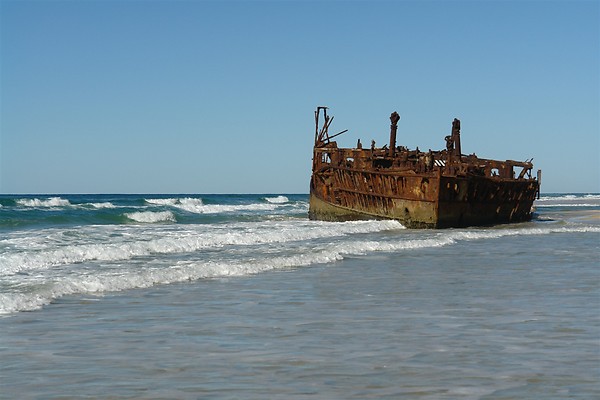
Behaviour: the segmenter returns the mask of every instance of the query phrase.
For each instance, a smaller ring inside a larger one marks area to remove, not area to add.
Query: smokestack
[[[393,156],[395,154],[396,142],[397,124],[400,119],[400,115],[396,112],[393,112],[390,117],[391,122],[390,133],[390,137],[389,156]]]

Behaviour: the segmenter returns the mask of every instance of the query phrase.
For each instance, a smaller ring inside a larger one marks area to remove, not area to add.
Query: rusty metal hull
[[[326,115],[324,128],[315,133],[315,144],[313,156],[313,171],[310,184],[309,219],[336,221],[367,219],[395,219],[410,228],[441,228],[486,225],[526,221],[531,219],[533,202],[539,194],[540,171],[537,178],[531,176],[532,163],[526,162],[489,160],[460,154],[460,121],[454,119],[452,136],[445,137],[448,144],[447,150],[423,152],[395,146],[396,124],[400,117],[394,112],[390,118],[392,121],[390,147],[377,149],[372,143],[371,149],[363,149],[359,142],[356,148],[338,148],[336,142],[331,141],[327,133],[330,120]]]
[[[317,219],[334,221],[364,219],[395,219],[400,221],[406,226],[427,228],[437,226],[437,176],[405,176],[389,174],[382,174],[375,171],[337,169],[332,167],[332,170],[313,175],[311,182],[309,213],[310,219]]]
[[[514,181],[489,179],[478,177],[442,177],[436,227],[458,227],[519,222],[528,221],[532,216],[533,203],[537,195],[539,188],[537,181],[530,180]]]
[[[408,181],[409,187],[418,189],[403,193],[390,187],[377,191],[358,191],[355,186],[346,186],[338,180],[334,180],[330,186],[321,185],[314,180],[311,184],[309,215],[311,219],[334,221],[369,219],[396,219],[408,228],[440,228],[474,226],[527,221],[531,219],[532,204],[537,194],[537,185],[533,182],[506,182],[480,178],[433,176],[412,176],[406,177],[390,175],[380,176],[372,172],[372,179],[384,181]],[[349,177],[354,173],[346,171],[342,174],[351,182],[357,181]],[[360,172],[360,178],[364,178],[364,172]]]

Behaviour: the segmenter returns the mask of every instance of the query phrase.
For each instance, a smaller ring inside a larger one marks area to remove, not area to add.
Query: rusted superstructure
[[[391,114],[390,143],[377,149],[373,140],[370,148],[363,149],[359,139],[356,148],[339,148],[333,138],[345,132],[329,135],[329,128],[333,118],[327,115],[327,107],[318,107],[315,113],[315,129],[309,215],[311,219],[337,221],[361,219],[396,219],[408,228],[441,228],[471,226],[526,221],[531,219],[533,201],[539,196],[541,173],[538,169],[536,178],[532,175],[533,165],[530,161],[500,161],[480,158],[475,155],[463,155],[461,151],[460,120],[454,119],[450,136],[446,136],[446,146],[445,150],[424,152],[396,145],[397,126],[400,116],[395,112]]]

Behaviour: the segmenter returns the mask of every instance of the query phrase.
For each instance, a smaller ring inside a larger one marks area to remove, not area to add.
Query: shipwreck
[[[356,148],[340,148],[333,139],[347,130],[331,135],[328,130],[334,117],[327,115],[328,107],[318,107],[315,113],[315,130],[310,195],[309,218],[318,220],[339,221],[365,219],[395,219],[408,228],[442,228],[487,225],[527,221],[531,219],[533,202],[540,193],[541,169],[534,177],[532,160],[522,161],[502,161],[480,158],[475,155],[464,155],[461,151],[460,120],[454,118],[450,135],[445,137],[445,149],[437,151],[412,150],[396,144],[397,126],[400,116],[394,111],[390,117],[391,123],[389,144],[377,149],[373,140],[369,148],[363,148],[359,138]]]

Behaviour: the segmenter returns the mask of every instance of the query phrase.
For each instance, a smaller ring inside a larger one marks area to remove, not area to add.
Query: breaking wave
[[[201,198],[168,198],[166,199],[144,199],[147,203],[155,205],[167,206],[177,208],[191,213],[202,214],[231,213],[243,211],[268,211],[276,209],[280,203],[276,202],[262,203],[236,204],[205,204]]]
[[[206,278],[249,275],[275,269],[300,267],[342,260],[347,256],[368,254],[375,252],[398,252],[447,246],[466,241],[487,240],[510,236],[545,235],[559,233],[600,233],[600,226],[552,225],[486,229],[434,231],[416,235],[414,231],[406,230],[396,221],[365,221],[334,223],[314,221],[263,221],[208,226],[170,227],[158,225],[141,235],[135,234],[136,226],[123,226],[94,235],[107,238],[105,242],[81,244],[79,239],[59,247],[46,248],[46,237],[69,237],[76,233],[62,232],[51,235],[47,232],[34,243],[14,242],[5,244],[24,247],[20,252],[0,256],[0,264],[4,267],[2,273],[5,277],[36,288],[32,293],[7,291],[0,295],[0,314],[39,308],[57,298],[73,294],[101,294],[108,291],[117,291]],[[52,279],[53,274],[60,274],[61,279]],[[89,237],[88,233],[82,231],[82,237]]]
[[[6,275],[31,270],[41,270],[60,265],[65,265],[97,260],[102,261],[122,261],[154,254],[166,254],[187,253],[205,249],[216,249],[228,246],[249,246],[268,243],[283,243],[375,232],[394,229],[401,229],[402,225],[395,221],[367,221],[338,223],[308,222],[299,225],[290,221],[281,222],[237,224],[230,225],[198,227],[188,230],[181,229],[171,230],[158,229],[141,239],[126,241],[122,238],[134,235],[127,227],[109,229],[102,235],[110,238],[106,242],[85,244],[73,243],[58,247],[44,248],[46,239],[53,236],[47,231],[35,242],[25,243],[15,240],[8,245],[25,247],[23,252],[7,254],[0,254],[0,264],[3,265],[2,274]],[[325,225],[331,229],[324,229]]]
[[[129,219],[137,222],[144,223],[171,222],[176,222],[175,216],[172,212],[168,211],[157,212],[149,211],[138,212],[126,213],[125,216]]]
[[[145,202],[151,204],[155,205],[172,206],[176,204],[181,200],[177,198],[170,198],[162,199],[158,198],[160,199],[145,199]],[[196,200],[201,204],[203,200],[199,199],[193,199]]]
[[[289,202],[289,201],[288,197],[281,195],[274,197],[266,197],[265,200],[270,203],[277,204],[283,204]]]
[[[90,203],[84,204],[93,208],[98,209],[113,209],[117,207],[113,204],[109,202],[104,202],[102,203]]]

